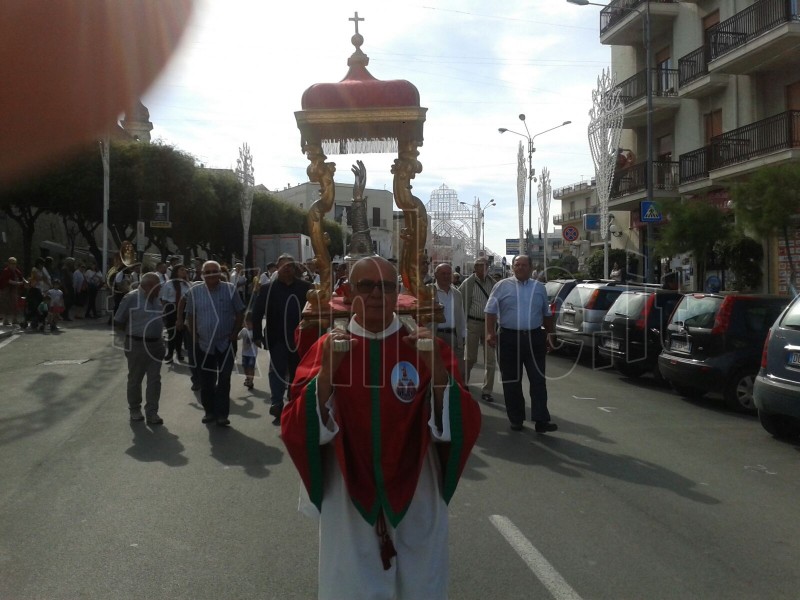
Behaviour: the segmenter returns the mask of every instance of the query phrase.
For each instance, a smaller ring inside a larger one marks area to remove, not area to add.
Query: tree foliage
[[[639,260],[637,255],[629,253],[622,249],[609,249],[609,268],[611,268],[615,262],[622,266],[625,274],[623,279],[627,280],[634,274],[638,272],[638,268]],[[584,264],[584,268],[588,277],[598,279],[607,279],[610,275],[603,273],[605,259],[603,250],[599,249],[592,253],[586,260]]]
[[[684,201],[664,202],[663,212],[669,215],[668,221],[660,229],[660,236],[654,246],[657,255],[668,257],[683,253],[691,253],[696,261],[699,282],[703,280],[708,260],[713,256],[714,244],[719,240],[727,239],[730,234],[732,226],[727,216],[715,206],[707,202],[690,200]]]
[[[740,290],[748,290],[757,289],[761,283],[762,275],[761,262],[763,258],[763,249],[760,243],[747,236],[741,230],[735,230],[728,239],[719,240],[714,246],[714,253],[718,262],[733,273],[734,281],[729,287]]]
[[[786,246],[790,270],[790,287],[794,288],[796,284],[796,271],[789,241],[790,218],[800,213],[800,164],[796,163],[759,169],[745,182],[734,186],[732,192],[736,217],[744,226],[750,228],[764,239],[777,231],[782,237]]]
[[[241,254],[243,238],[240,210],[241,184],[231,171],[200,168],[192,156],[166,144],[113,143],[110,152],[110,176],[109,233],[118,245],[123,239],[134,239],[138,219],[145,221],[148,241],[156,246],[164,259],[171,253],[178,253],[188,257],[203,254],[225,260]],[[27,272],[32,263],[32,239],[38,218],[46,212],[60,216],[66,229],[81,236],[84,243],[100,263],[102,254],[97,242],[103,223],[103,169],[98,149],[90,146],[56,169],[38,173],[29,179],[0,190],[0,209],[19,225],[23,235],[22,263]],[[253,202],[250,233],[307,233],[306,213],[283,202],[267,193],[256,193]],[[155,204],[169,201],[172,227],[168,229],[151,228],[148,223],[154,218]],[[332,221],[324,221],[324,228],[331,238],[330,254],[343,254],[341,227]]]

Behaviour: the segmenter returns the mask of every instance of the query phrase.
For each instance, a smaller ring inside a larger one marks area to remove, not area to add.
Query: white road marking
[[[609,413],[613,412],[612,411],[618,409],[615,407],[598,407],[599,410]]]
[[[489,519],[536,576],[556,600],[581,600],[581,598],[546,559],[508,518],[500,515],[491,515]]]
[[[764,465],[759,465],[752,466],[745,466],[744,469],[758,472],[762,472],[767,474],[774,475],[778,473],[771,471]]]
[[[0,349],[1,349],[12,342],[21,337],[20,335],[13,335],[8,338],[0,343]]]
[[[572,397],[577,400],[594,400],[597,398],[589,397],[581,397],[573,395]]]

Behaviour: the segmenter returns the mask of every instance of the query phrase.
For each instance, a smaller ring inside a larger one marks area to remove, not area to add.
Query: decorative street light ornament
[[[551,182],[548,168],[544,167],[541,173],[537,197],[540,219],[540,224],[544,226],[543,262],[545,273],[547,268],[547,242],[549,226],[549,213],[551,202]]]
[[[624,106],[621,99],[621,91],[616,85],[616,78],[608,68],[598,78],[597,88],[592,91],[592,107],[589,113],[590,121],[588,128],[588,136],[591,154],[595,166],[596,188],[600,209],[600,225],[601,239],[606,243],[609,237],[608,205],[616,166],[624,113]],[[604,277],[608,272],[608,247],[605,243]]]
[[[251,152],[248,144],[245,142],[239,150],[239,159],[237,159],[236,177],[243,186],[242,195],[240,199],[240,209],[243,228],[243,239],[242,262],[245,263],[248,252],[248,243],[252,206],[254,191],[254,171]]]
[[[539,207],[540,223],[544,225],[545,237],[549,228],[549,213],[551,202],[551,185],[549,171],[545,166],[542,171],[538,188],[537,199]]]
[[[524,230],[523,232],[524,224],[525,196],[527,181],[527,169],[525,165],[524,151],[522,143],[520,140],[518,152],[518,171],[517,184],[518,206],[519,234],[519,255],[523,255],[525,251]]]
[[[325,316],[337,298],[332,299],[332,275],[328,242],[322,227],[323,217],[334,208],[336,163],[326,162],[326,153],[398,153],[391,169],[395,202],[404,214],[404,227],[401,233],[400,271],[404,286],[411,294],[410,299],[402,296],[398,303],[408,302],[408,306],[398,306],[398,312],[412,308],[422,320],[433,318],[434,297],[430,289],[422,283],[419,270],[428,231],[428,220],[424,204],[411,193],[411,181],[422,169],[417,148],[423,144],[423,130],[427,109],[420,106],[419,92],[413,84],[404,80],[381,81],[375,78],[366,70],[370,59],[360,50],[365,38],[358,32],[359,16],[348,19],[355,23],[355,33],[351,39],[356,51],[348,58],[349,72],[339,83],[317,83],[305,90],[301,102],[302,110],[294,113],[301,136],[301,148],[311,164],[307,168],[309,180],[320,185],[320,197],[310,208],[308,216],[309,233],[317,259],[321,282],[308,295],[310,311],[316,317],[308,319],[327,326],[330,319]],[[356,185],[360,185],[358,174]]]

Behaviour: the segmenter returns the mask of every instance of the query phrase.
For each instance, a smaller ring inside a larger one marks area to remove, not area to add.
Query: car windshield
[[[634,318],[639,317],[648,297],[644,294],[627,292],[620,295],[609,309],[608,314],[611,315],[622,316],[630,318]]]
[[[781,322],[781,326],[794,329],[800,329],[800,300],[795,300],[789,308],[784,316],[783,320]]]
[[[718,311],[724,299],[719,297],[699,295],[688,295],[683,297],[671,318],[671,323],[688,327],[712,328]]]

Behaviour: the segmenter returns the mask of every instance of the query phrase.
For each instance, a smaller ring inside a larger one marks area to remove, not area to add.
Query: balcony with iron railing
[[[620,98],[625,107],[624,127],[631,128],[645,125],[648,110],[647,101],[647,78],[648,70],[642,70],[620,83],[617,87],[620,91]],[[660,121],[670,117],[679,109],[680,101],[678,97],[679,73],[678,69],[650,69],[650,73],[653,98],[654,118]]]
[[[552,197],[556,199],[560,199],[565,196],[581,192],[592,189],[596,186],[596,182],[594,178],[589,181],[583,181],[558,188],[552,191]]]
[[[647,0],[611,0],[600,12],[600,35],[601,43],[611,45],[643,45],[646,31],[644,13],[647,8]],[[672,22],[679,10],[679,0],[650,0],[650,7],[651,35],[654,40],[665,34],[672,26]]]
[[[756,71],[771,71],[783,64],[797,66],[797,54],[795,50],[800,42],[800,16],[797,0],[760,0],[709,29],[708,67],[711,72],[717,71],[732,74],[746,74]]]
[[[593,205],[588,208],[578,209],[561,213],[561,214],[552,216],[554,225],[559,225],[564,223],[581,219],[586,214],[599,212],[599,205]]]
[[[629,167],[616,171],[612,183],[610,198],[619,199],[625,196],[641,194],[647,192],[647,184],[648,162],[642,162]],[[679,161],[652,161],[653,191],[670,192],[677,191],[679,180]]]
[[[679,159],[680,167],[680,185],[690,184],[708,178],[711,172],[745,164],[752,160],[775,155],[775,162],[800,158],[800,111],[787,111],[713,137],[710,144],[701,148],[682,154]],[[789,150],[794,152],[791,156],[781,157],[780,152]],[[764,161],[759,161],[760,166]]]

